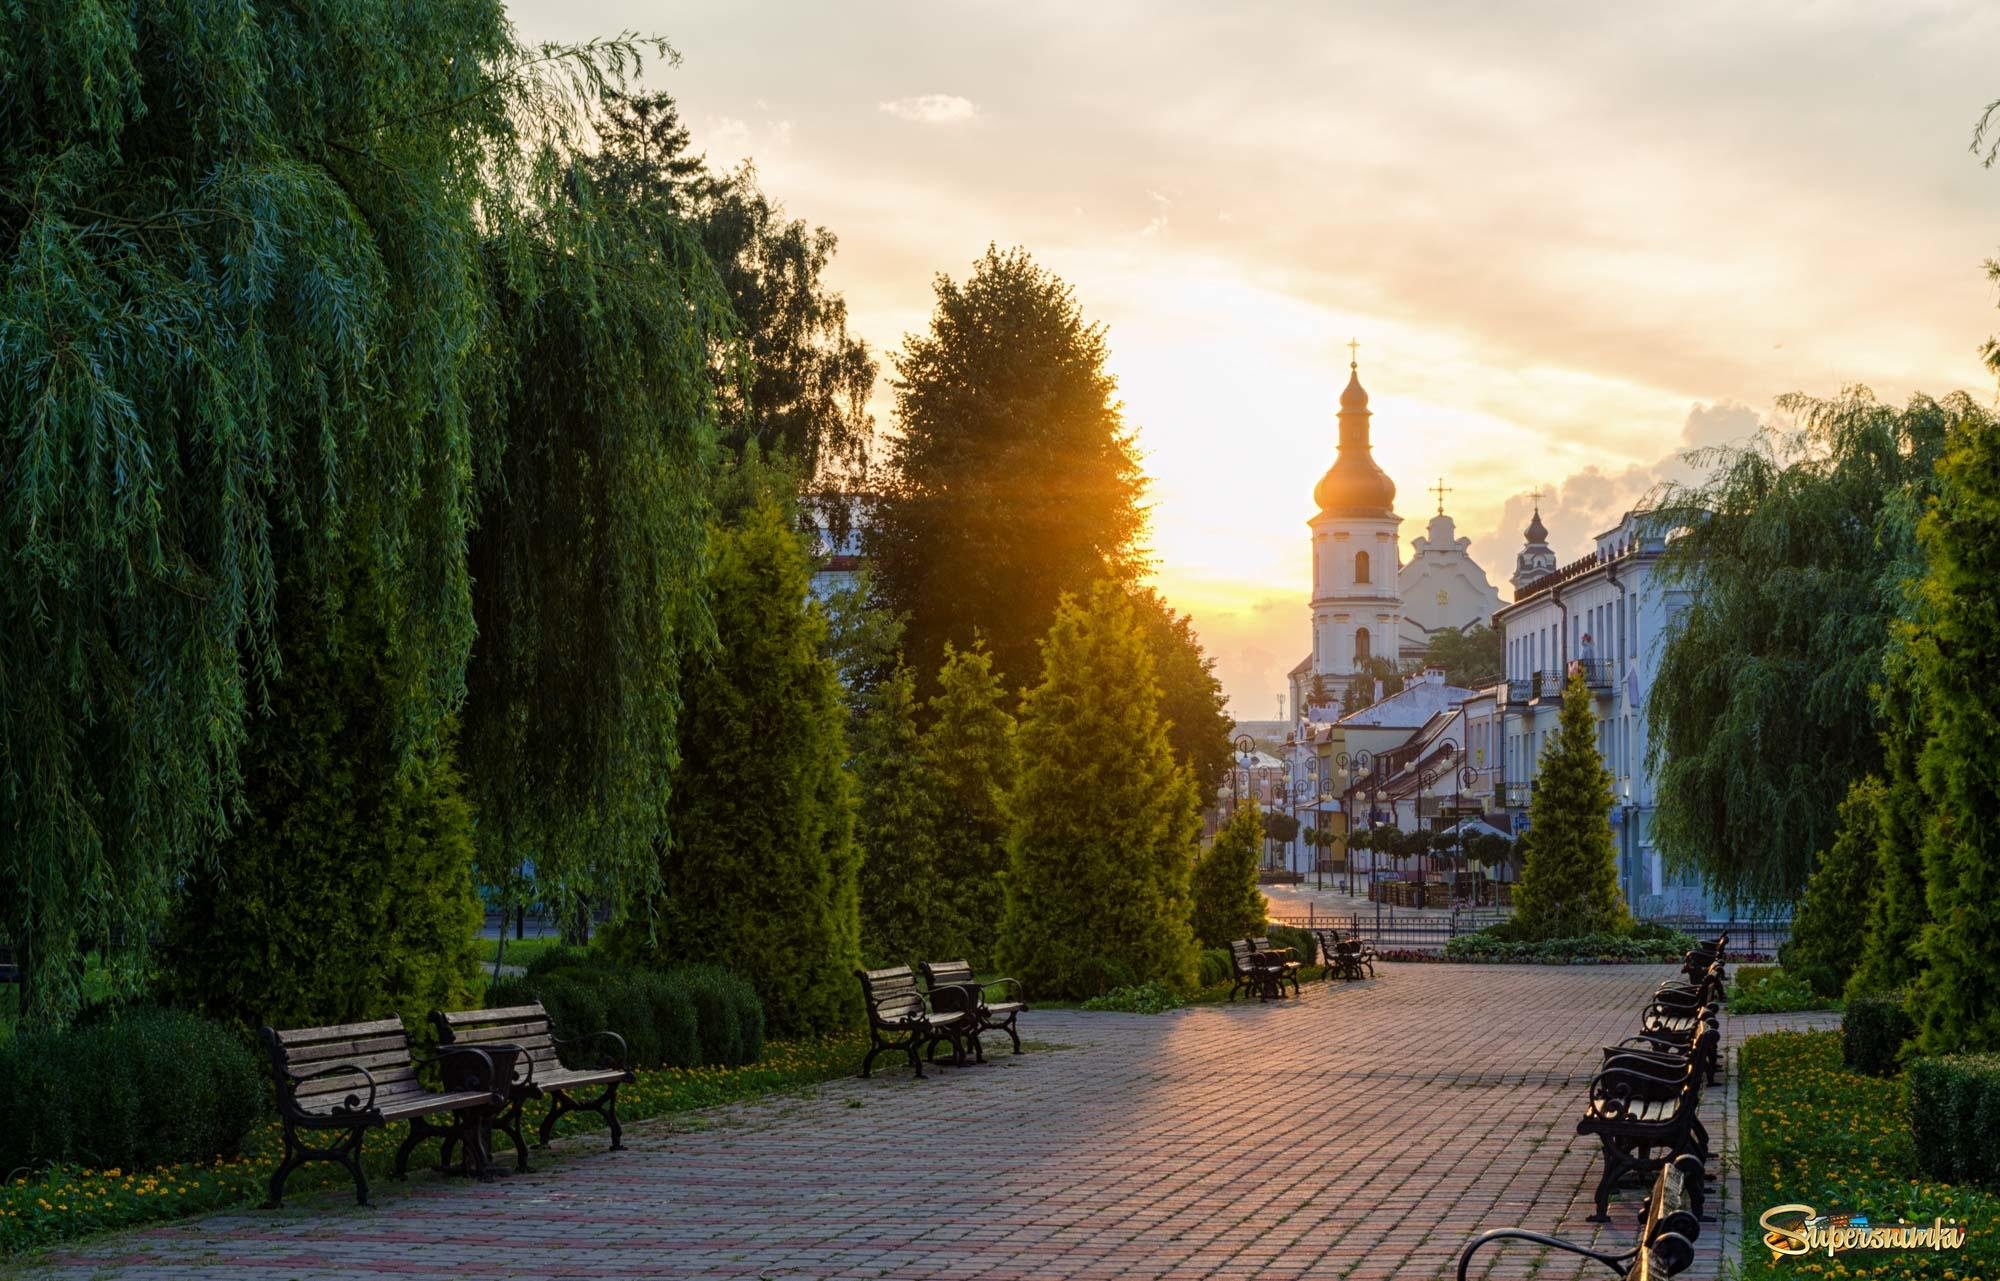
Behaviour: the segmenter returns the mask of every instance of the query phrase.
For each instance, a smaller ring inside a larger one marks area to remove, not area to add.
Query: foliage
[[[871,692],[868,704],[857,724],[853,769],[858,797],[855,841],[860,855],[861,954],[868,963],[878,965],[908,964],[926,958],[944,959],[942,952],[956,942],[950,921],[941,914],[936,842],[940,819],[936,790],[925,763],[915,719],[915,676],[900,666]]]
[[[935,833],[938,900],[933,909],[940,922],[934,944],[983,968],[995,958],[1005,901],[1002,886],[1010,824],[1005,804],[1020,775],[1015,723],[989,653],[977,643],[963,650],[947,644],[936,693],[928,702],[930,721],[921,738],[924,768],[935,789],[940,822]]]
[[[1537,787],[1530,802],[1530,828],[1522,839],[1526,849],[1520,881],[1515,891],[1516,921],[1531,937],[1550,938],[1630,931],[1632,922],[1617,881],[1615,848],[1609,824],[1611,781],[1597,749],[1593,697],[1580,675],[1572,674],[1565,687],[1557,732],[1542,754]]]
[[[1895,1071],[1903,1047],[1915,1033],[1915,1027],[1907,1011],[1901,994],[1853,996],[1846,1003],[1841,1026],[1843,1060],[1849,1070],[1870,1075],[1885,1075]]]
[[[1180,1007],[1185,1003],[1178,992],[1158,982],[1148,982],[1143,984],[1119,987],[1101,995],[1085,1000],[1081,1005],[1084,1010],[1153,1014],[1163,1013]]]
[[[1303,928],[1273,924],[1252,933],[1256,936],[1268,937],[1274,949],[1290,948],[1293,952],[1295,959],[1308,966],[1315,964],[1318,951],[1317,940],[1311,932]]]
[[[1780,951],[1786,970],[1821,997],[1836,998],[1845,990],[1859,955],[1858,943],[1868,920],[1870,886],[1876,872],[1884,789],[1880,780],[1871,776],[1856,781],[1841,804],[1838,825],[1832,845],[1820,857],[1795,916],[1790,941]]]
[[[2000,1184],[2000,1057],[1989,1055],[1954,1055],[1913,1058],[1906,1070],[1911,1138],[1918,1166],[1927,1177],[1948,1181],[1981,1184],[1991,1187]]]
[[[797,460],[802,481],[814,489],[842,489],[863,481],[874,424],[866,409],[877,367],[865,344],[847,333],[845,301],[823,279],[838,243],[831,231],[789,218],[759,187],[755,170],[747,162],[731,172],[716,172],[690,150],[690,138],[671,95],[611,95],[595,123],[603,145],[586,165],[604,195],[689,226],[712,265],[745,346],[749,377],[737,378],[724,367],[717,381],[725,447],[738,452],[749,446]]]
[[[1683,934],[1664,940],[1619,933],[1604,933],[1543,939],[1508,937],[1491,929],[1452,937],[1445,946],[1445,958],[1456,961],[1565,963],[1580,961],[1679,961],[1694,941]]]
[[[473,1000],[477,932],[483,913],[473,885],[472,817],[446,740],[398,763],[394,693],[398,687],[380,626],[363,623],[392,609],[364,569],[346,579],[340,610],[317,599],[318,588],[287,587],[279,639],[287,670],[269,689],[269,711],[254,723],[243,773],[246,812],[213,859],[191,871],[164,933],[159,984],[171,1003],[245,1026],[301,1027],[463,1007]]]
[[[1226,947],[1206,947],[1201,949],[1198,955],[1197,982],[1199,987],[1206,988],[1218,983],[1231,982],[1234,970],[1230,952]]]
[[[278,1127],[274,1121],[249,1133],[242,1156],[145,1168],[62,1165],[15,1183],[0,1183],[0,1255],[13,1254],[115,1228],[258,1204],[282,1153]],[[625,1123],[791,1090],[852,1075],[866,1047],[864,1038],[851,1034],[770,1044],[757,1062],[739,1067],[638,1069],[636,1081],[621,1088],[618,1108]],[[362,1157],[376,1195],[395,1194],[387,1176],[405,1129],[384,1127],[365,1132]],[[288,1202],[315,1190],[338,1189],[337,1200],[347,1202],[348,1175],[336,1165],[315,1163],[295,1172],[288,1185]],[[589,1112],[567,1114],[556,1128],[564,1136],[602,1128],[601,1117]],[[524,1107],[524,1133],[535,1133],[548,1104],[535,1100]],[[509,1157],[503,1140],[498,1155]]]
[[[1262,814],[1254,799],[1238,807],[1207,849],[1196,858],[1191,877],[1192,912],[1191,925],[1195,939],[1207,948],[1226,948],[1231,941],[1263,933],[1269,904],[1259,886],[1258,871],[1262,841]]]
[[[0,805],[10,829],[0,853],[0,929],[22,953],[28,1020],[58,1024],[77,1006],[77,957],[94,936],[142,937],[184,871],[201,861],[239,808],[239,764],[268,683],[280,676],[280,584],[332,583],[359,548],[383,577],[385,644],[402,684],[389,699],[397,758],[435,751],[455,709],[474,632],[465,550],[482,429],[504,384],[488,263],[502,259],[525,281],[528,263],[596,253],[585,218],[566,216],[574,157],[589,141],[582,105],[636,70],[641,46],[625,39],[568,48],[518,45],[498,4],[409,5],[383,0],[310,0],[221,11],[185,0],[88,9],[29,0],[0,12],[0,282],[0,467],[11,496],[0,516],[0,607],[10,659],[0,695]]]
[[[859,961],[858,863],[853,844],[853,799],[847,774],[843,707],[833,664],[821,654],[826,621],[808,596],[809,555],[777,502],[766,499],[746,512],[740,525],[712,531],[707,593],[717,641],[683,679],[684,703],[678,731],[683,756],[669,804],[669,837],[660,848],[659,891],[606,942],[615,956],[725,964],[748,979],[762,1000],[771,1029],[783,1036],[849,1026],[861,1013],[852,973]]]
[[[1746,1281],[1778,1281],[1795,1276],[1808,1259],[1774,1258],[1763,1246],[1756,1211],[1775,1205],[1806,1202],[1822,1212],[1864,1211],[1874,1223],[1954,1221],[1970,1230],[1962,1251],[1846,1253],[1822,1271],[1860,1280],[1986,1276],[2000,1268],[2000,1236],[1990,1226],[2000,1219],[2000,1198],[1973,1187],[1936,1182],[1921,1175],[1911,1137],[1909,1108],[1903,1079],[1863,1076],[1842,1070],[1838,1034],[1831,1032],[1779,1032],[1748,1038],[1738,1053],[1741,1203],[1754,1211],[1743,1216],[1742,1256]]]
[[[1189,766],[1199,797],[1214,797],[1231,766],[1233,721],[1227,710],[1227,698],[1214,671],[1215,659],[1204,652],[1189,615],[1176,612],[1155,589],[1140,586],[1133,591],[1138,620],[1154,659],[1156,679],[1161,691],[1161,708],[1175,760]]]
[[[1019,978],[1031,995],[1089,998],[1120,986],[1156,982],[1181,991],[1194,986],[1197,953],[1190,926],[1189,874],[1200,825],[1192,781],[1173,759],[1159,711],[1150,658],[1127,595],[1114,583],[1100,583],[1086,598],[1065,597],[1043,644],[1044,679],[1027,697],[1019,732],[1022,769],[1008,807],[1013,822],[1000,949],[1002,968]]]
[[[1300,828],[1299,820],[1291,814],[1273,812],[1265,817],[1265,838],[1281,846],[1288,845],[1298,837]]]
[[[906,617],[906,657],[921,674],[934,670],[948,641],[962,648],[984,637],[1002,682],[1011,687],[1031,681],[1038,669],[1036,645],[1065,593],[1083,593],[1101,576],[1130,581],[1142,566],[1143,474],[1109,374],[1104,330],[1084,321],[1072,289],[1021,251],[989,248],[962,285],[940,274],[930,332],[908,337],[894,363],[898,434],[888,441],[863,542],[882,604]]]
[[[1670,622],[1648,702],[1649,757],[1659,782],[1655,838],[1672,861],[1696,869],[1733,901],[1790,904],[1806,881],[1813,853],[1828,848],[1836,821],[1830,798],[1843,797],[1856,779],[1881,768],[1877,710],[1869,692],[1881,679],[1893,620],[1908,607],[1903,583],[1921,568],[1914,533],[1950,423],[1988,421],[1967,397],[1915,398],[1900,411],[1857,388],[1832,401],[1790,396],[1779,405],[1802,423],[1798,430],[1690,455],[1711,474],[1699,485],[1670,486],[1659,508],[1660,527],[1678,530],[1660,564],[1663,582],[1688,592],[1688,606]]]
[[[704,496],[714,451],[716,410],[711,367],[735,368],[734,322],[713,270],[690,231],[662,210],[607,199],[587,222],[594,252],[531,260],[526,278],[505,258],[494,268],[497,309],[505,324],[507,375],[483,466],[479,515],[467,542],[478,640],[467,671],[462,752],[477,814],[481,880],[502,888],[505,905],[534,898],[567,920],[582,916],[584,900],[642,894],[653,888],[655,843],[664,836],[681,698],[681,657],[706,637],[699,597],[706,533]]]
[[[2000,971],[2000,930],[1994,926],[1993,905],[2000,896],[2000,782],[1991,765],[2000,755],[2000,686],[1992,676],[2000,664],[2000,421],[1969,413],[1951,427],[1946,455],[1939,465],[1939,493],[1920,523],[1919,535],[1929,567],[1919,587],[1922,607],[1918,622],[1905,629],[1922,690],[1927,735],[1918,766],[1929,811],[1922,846],[1930,919],[1917,946],[1925,967],[1911,988],[1910,1005],[1925,1053],[2000,1049],[2000,991],[1992,981]]]
[[[1505,671],[1505,632],[1480,622],[1462,631],[1447,628],[1431,634],[1422,666],[1443,668],[1449,684],[1466,688],[1479,688],[1496,683],[1503,678]]]
[[[494,1009],[542,1000],[558,1038],[571,1040],[609,1029],[623,1036],[633,1066],[697,1067],[707,1065],[737,1066],[756,1061],[764,1046],[764,1012],[753,988],[741,977],[715,966],[678,965],[659,972],[618,967],[600,960],[501,981],[487,990],[486,1006]],[[599,1042],[565,1052],[571,1066],[596,1066],[616,1059],[611,1046]]]
[[[1736,1015],[1768,1013],[1785,1013],[1838,1008],[1837,1000],[1822,994],[1787,969],[1774,966],[1742,966],[1737,969],[1727,993],[1729,1013]]]
[[[1914,981],[1921,967],[1916,947],[1929,916],[1923,866],[1923,837],[1929,809],[1917,768],[1926,732],[1912,654],[1906,646],[1892,649],[1878,700],[1882,720],[1883,782],[1876,821],[1877,843],[1858,963],[1849,981],[1848,995],[1904,990]]]
[[[103,1167],[131,1167],[233,1156],[262,1110],[265,1084],[251,1051],[230,1029],[184,1012],[140,1008],[106,1020],[57,1032],[26,1033],[0,1048],[0,1173],[57,1162]]]

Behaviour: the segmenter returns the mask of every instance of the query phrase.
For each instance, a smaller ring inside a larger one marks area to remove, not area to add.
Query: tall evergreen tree
[[[245,759],[245,815],[211,860],[197,866],[183,887],[165,933],[160,971],[165,995],[174,1003],[247,1026],[319,1025],[463,1007],[474,998],[475,939],[483,911],[473,885],[473,823],[446,737],[404,761],[396,747],[395,692],[404,686],[385,645],[387,604],[373,575],[359,568],[345,577],[337,604],[318,597],[319,585],[288,585],[282,602],[284,674],[270,689],[270,711],[255,721]]]
[[[1037,646],[1064,592],[1082,592],[1102,576],[1130,579],[1143,566],[1144,480],[1106,365],[1105,331],[1085,322],[1072,289],[1020,251],[989,249],[963,285],[940,275],[930,333],[910,336],[895,361],[898,435],[889,441],[864,539],[881,599],[893,611],[907,616],[906,655],[922,674],[936,668],[947,641],[963,647],[984,636],[1002,678],[1011,688],[1036,679]]]
[[[1848,995],[1891,993],[1909,986],[1922,967],[1917,945],[1929,916],[1923,857],[1924,826],[1929,809],[1918,767],[1926,732],[1917,675],[1906,632],[1901,646],[1891,651],[1879,702],[1883,728],[1883,779],[1873,823],[1876,840],[1860,954],[1847,988]]]
[[[1020,731],[1023,768],[1009,805],[1012,821],[1000,960],[1035,995],[1087,998],[1121,985],[1155,981],[1186,990],[1196,982],[1196,953],[1191,928],[1190,873],[1200,823],[1192,779],[1174,759],[1162,720],[1150,656],[1127,594],[1117,583],[1100,583],[1086,598],[1063,600],[1043,646],[1043,681],[1027,696]]]
[[[872,690],[856,725],[854,768],[858,797],[856,840],[860,855],[861,942],[863,958],[871,965],[911,964],[922,959],[950,959],[941,954],[957,943],[940,890],[936,851],[939,820],[936,786],[925,760],[917,727],[914,676],[907,668],[898,668]]]
[[[1007,842],[1010,825],[1006,801],[1016,785],[1019,768],[1015,721],[989,654],[979,642],[964,650],[947,645],[936,694],[927,703],[930,721],[922,736],[923,764],[935,790],[940,820],[935,836],[940,932],[933,940],[941,949],[963,953],[977,965],[990,965],[995,955],[1004,905],[1002,881],[1008,862]]]
[[[1856,388],[1833,401],[1791,396],[1780,403],[1802,423],[1798,431],[1690,455],[1711,474],[1698,485],[1669,488],[1658,511],[1664,527],[1678,529],[1660,565],[1664,580],[1688,591],[1690,603],[1669,624],[1648,702],[1649,751],[1659,787],[1655,836],[1670,861],[1696,869],[1728,899],[1790,905],[1805,884],[1814,852],[1829,848],[1837,804],[1856,779],[1882,770],[1880,724],[1871,690],[1881,682],[1894,621],[1907,611],[1906,581],[1922,571],[1914,520],[1934,486],[1935,465],[1951,422],[1985,415],[1961,395],[1937,401],[1918,396],[1900,410]]]
[[[618,40],[569,49],[517,44],[499,5],[312,0],[219,9],[189,0],[97,8],[30,0],[0,8],[0,414],[0,466],[10,497],[0,509],[0,624],[9,656],[0,689],[0,929],[23,959],[27,1018],[59,1024],[78,1002],[81,941],[117,930],[142,941],[173,884],[212,849],[242,801],[239,761],[267,688],[281,678],[279,584],[334,583],[353,548],[365,548],[393,602],[380,640],[399,656],[392,751],[411,764],[438,749],[456,709],[474,631],[465,550],[480,432],[497,392],[489,255],[525,262],[594,252],[575,221],[551,217],[585,137],[581,106],[635,68],[638,45]]]
[[[1195,861],[1191,879],[1192,927],[1195,938],[1202,947],[1227,947],[1231,941],[1264,933],[1269,907],[1258,880],[1259,857],[1263,843],[1262,816],[1254,800],[1238,806],[1211,844]]]
[[[1189,765],[1200,796],[1212,797],[1230,769],[1233,722],[1227,711],[1227,698],[1214,672],[1215,660],[1204,652],[1188,614],[1176,612],[1157,591],[1149,587],[1134,590],[1136,614],[1152,654],[1162,698],[1162,712],[1176,760]]]
[[[688,663],[678,735],[682,757],[671,794],[657,892],[606,941],[612,952],[649,959],[716,963],[742,973],[757,989],[773,1031],[794,1036],[852,1025],[860,1011],[852,971],[859,963],[858,855],[853,842],[854,800],[846,765],[845,716],[834,666],[822,653],[826,620],[808,595],[810,556],[781,503],[769,499],[753,506],[736,526],[712,529],[706,599],[716,627],[714,644]]]
[[[1564,688],[1557,732],[1541,755],[1537,786],[1531,800],[1523,870],[1515,894],[1515,919],[1529,938],[1550,938],[1628,931],[1633,923],[1617,881],[1616,854],[1609,818],[1613,798],[1612,781],[1599,753],[1592,695],[1580,674],[1572,674]]]
[[[1911,1006],[1925,1053],[2000,1050],[2000,994],[1992,980],[2000,970],[2000,926],[1992,907],[2000,898],[2000,781],[1993,764],[2000,756],[2000,638],[2000,425],[1985,419],[1955,425],[1941,465],[1938,496],[1919,528],[1929,567],[1921,585],[1922,611],[1910,636],[1929,734],[1918,763],[1930,807],[1922,848],[1930,918],[1917,948],[1925,967],[1912,992]]]
[[[1857,964],[1858,944],[1867,928],[1871,885],[1877,873],[1885,790],[1879,778],[1870,776],[1855,783],[1842,803],[1833,845],[1820,856],[1793,920],[1792,934],[1781,958],[1786,970],[1824,997],[1838,998],[1846,989]]]

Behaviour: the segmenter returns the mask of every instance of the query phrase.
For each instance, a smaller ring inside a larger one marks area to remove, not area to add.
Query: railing
[[[1319,914],[1271,916],[1270,923],[1300,928],[1332,929],[1359,936],[1379,948],[1441,953],[1451,938],[1485,929],[1512,915],[1510,909],[1462,909],[1450,915],[1389,914],[1384,916]],[[1696,938],[1712,938],[1726,933],[1729,937],[1728,955],[1734,960],[1771,958],[1791,934],[1790,921],[1736,921],[1683,919],[1659,921]]]

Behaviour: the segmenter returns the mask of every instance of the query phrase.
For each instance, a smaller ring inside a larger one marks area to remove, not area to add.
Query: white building
[[[1686,604],[1685,593],[1663,584],[1655,573],[1665,540],[1643,513],[1628,513],[1615,528],[1598,535],[1590,555],[1556,568],[1537,509],[1516,569],[1516,600],[1498,611],[1495,623],[1504,630],[1507,679],[1501,692],[1500,737],[1501,800],[1523,822],[1540,755],[1557,728],[1563,683],[1574,664],[1594,695],[1599,750],[1614,781],[1613,829],[1619,852],[1620,880],[1634,913],[1645,918],[1707,914],[1711,907],[1696,877],[1670,877],[1652,840],[1655,787],[1646,763],[1647,729],[1643,702],[1657,672],[1666,625]]]
[[[1456,535],[1453,519],[1444,512],[1441,502],[1425,533],[1412,541],[1412,558],[1401,566],[1398,576],[1403,618],[1402,652],[1414,658],[1428,651],[1431,638],[1442,630],[1464,631],[1487,622],[1501,606],[1500,596],[1481,566],[1469,556],[1470,539]]]

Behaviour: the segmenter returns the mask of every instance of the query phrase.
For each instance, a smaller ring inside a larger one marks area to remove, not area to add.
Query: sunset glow
[[[2000,12],[1968,5],[1681,6],[1644,10],[1582,5],[1381,7],[1282,5],[652,5],[633,0],[521,0],[513,16],[527,38],[578,38],[621,27],[660,32],[683,54],[679,68],[649,67],[646,84],[673,92],[712,162],[754,158],[766,191],[842,240],[828,279],[846,295],[852,327],[884,356],[927,321],[934,272],[961,276],[989,241],[1022,245],[1075,286],[1088,316],[1108,326],[1114,368],[1152,479],[1159,586],[1194,618],[1241,716],[1272,716],[1285,671],[1304,652],[1310,485],[1333,457],[1333,409],[1352,337],[1373,402],[1376,458],[1397,483],[1406,543],[1435,508],[1422,491],[1443,476],[1450,510],[1494,583],[1505,584],[1535,487],[1559,557],[1573,556],[1666,472],[1678,449],[1742,436],[1789,390],[1826,394],[1863,382],[1887,399],[1992,386],[1976,355],[1995,300],[1983,272],[1997,182],[1963,146],[1987,97]],[[892,430],[886,387],[878,384],[878,430]]]

